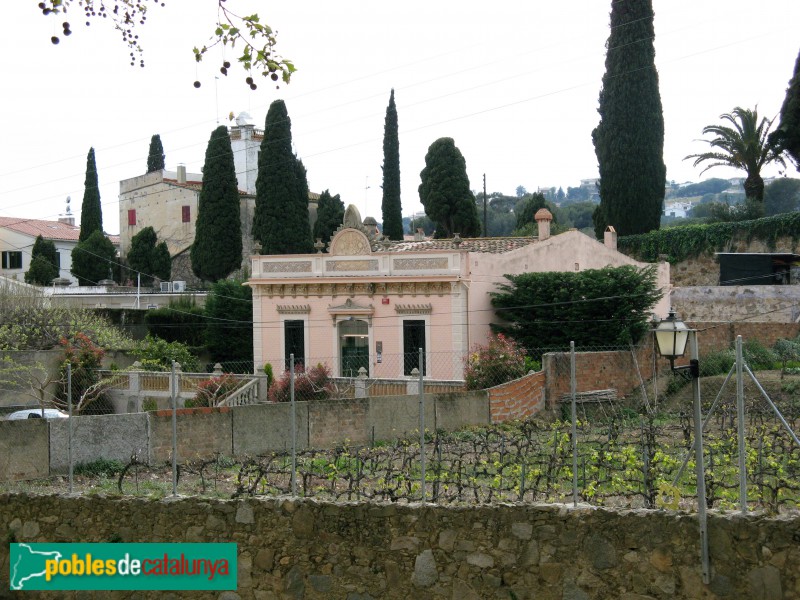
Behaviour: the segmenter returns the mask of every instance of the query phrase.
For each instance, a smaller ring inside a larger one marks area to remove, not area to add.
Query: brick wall
[[[639,372],[645,381],[653,375],[653,350],[651,345],[635,349],[635,355],[627,351],[576,352],[576,392],[584,392],[609,389],[616,389],[618,396],[627,396],[640,388]],[[571,392],[570,377],[570,353],[550,353],[543,356],[543,370],[546,375],[546,397],[549,408],[554,408],[560,397]]]
[[[545,392],[546,384],[544,371],[539,371],[489,389],[490,417],[492,423],[496,423],[519,419],[529,418],[545,408]]]
[[[699,353],[701,357],[705,354],[732,347],[738,335],[742,336],[744,342],[754,340],[759,342],[765,346],[770,347],[779,339],[783,338],[792,339],[800,334],[800,323],[770,323],[741,321],[743,322],[687,322],[689,326],[698,330],[698,337]]]

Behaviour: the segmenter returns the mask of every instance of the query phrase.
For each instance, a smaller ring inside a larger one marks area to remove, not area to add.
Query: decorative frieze
[[[261,273],[308,273],[312,272],[312,261],[286,261],[280,262],[262,261],[261,268]]]
[[[333,260],[325,262],[325,270],[328,272],[349,272],[372,271],[378,271],[379,265],[378,260],[372,259],[367,260]]]
[[[253,287],[260,295],[268,297],[297,297],[301,298],[316,297],[326,297],[335,298],[340,296],[349,298],[383,296],[411,297],[420,296],[440,296],[460,293],[459,283],[438,282],[364,282],[342,281],[333,283],[263,283]]]
[[[448,268],[448,257],[437,257],[435,258],[398,258],[393,260],[393,268],[397,270],[428,270],[437,269],[439,270]]]

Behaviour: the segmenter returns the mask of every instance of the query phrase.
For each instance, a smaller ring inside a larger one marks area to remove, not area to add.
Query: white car
[[[6,420],[18,420],[42,418],[42,408],[35,408],[16,411],[11,413],[6,416]],[[67,418],[70,416],[66,413],[55,408],[44,408],[44,418],[48,420],[52,419]]]

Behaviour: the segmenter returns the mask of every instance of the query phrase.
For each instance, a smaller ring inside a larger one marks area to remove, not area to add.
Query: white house
[[[29,270],[32,249],[37,237],[41,235],[43,239],[52,241],[56,248],[59,271],[59,277],[70,280],[76,286],[78,281],[71,273],[71,254],[79,239],[80,228],[74,225],[74,217],[68,215],[56,221],[41,220],[16,217],[0,217],[0,251],[2,259],[0,266],[0,275],[20,281],[24,281],[24,274]],[[119,236],[107,236],[118,249],[119,246]]]

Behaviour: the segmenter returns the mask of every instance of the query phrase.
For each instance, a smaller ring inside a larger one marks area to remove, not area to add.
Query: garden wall
[[[544,370],[537,372],[533,372],[515,380],[488,389],[491,418],[491,422],[495,423],[518,419],[526,419],[545,409],[546,374]]]
[[[745,320],[749,323],[794,324],[800,317],[800,285],[765,285],[761,286],[706,286],[673,288],[670,295],[671,305],[681,319],[685,321],[720,322],[737,322]]]
[[[44,478],[49,475],[49,430],[47,421],[39,419],[29,419],[14,421],[0,421],[0,481]]]
[[[635,356],[629,351],[575,352],[576,372],[576,393],[612,389],[616,390],[618,398],[637,392],[641,385],[639,375],[646,381],[653,375],[653,346],[635,348]],[[546,397],[549,408],[555,408],[561,397],[571,393],[570,364],[570,353],[544,353],[542,361],[546,384]],[[657,365],[669,367],[665,360],[662,365]]]
[[[702,584],[699,560],[699,537],[696,516],[676,512],[571,508],[560,505],[503,505],[459,507],[373,503],[332,504],[305,500],[275,499],[224,500],[189,498],[156,500],[127,498],[0,495],[0,536],[19,542],[236,542],[238,554],[238,595],[216,592],[174,592],[172,598],[238,598],[249,600],[306,599],[449,599],[514,598],[521,600],[576,600],[592,598],[651,600],[717,598],[763,600],[799,597],[800,593],[800,518],[709,514],[708,525],[712,575],[710,585]],[[0,571],[3,581],[9,572],[9,545],[0,544]],[[60,592],[37,597],[82,598],[85,592]],[[136,598],[162,598],[163,592],[137,592]]]
[[[211,457],[218,453],[225,456],[255,455],[272,451],[285,451],[291,448],[291,405],[286,403],[217,408],[179,409],[176,416],[178,459],[182,462]],[[296,402],[297,449],[324,448],[345,444],[367,444],[375,440],[395,439],[419,431],[419,396],[405,396],[302,402]],[[143,462],[162,463],[170,460],[172,453],[172,411],[72,417],[74,464],[84,464],[100,459],[128,462],[134,454]],[[68,419],[54,421],[30,420],[0,422],[0,480],[33,479],[66,473],[68,469]],[[490,422],[488,400],[486,390],[462,393],[425,395],[426,429],[433,431],[437,429],[454,430],[470,425],[486,425]]]

